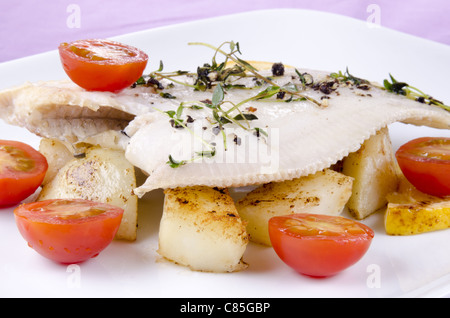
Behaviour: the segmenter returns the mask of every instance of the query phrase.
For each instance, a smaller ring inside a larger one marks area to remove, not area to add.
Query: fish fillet
[[[90,92],[85,90],[68,80],[31,83],[27,82],[22,85],[4,90],[0,94],[0,107],[2,112],[0,117],[8,123],[25,128],[39,136],[49,138],[57,138],[64,141],[75,142],[108,130],[120,130],[126,127],[136,114],[142,113],[149,109],[134,93],[126,92],[117,94],[106,92]]]
[[[135,193],[140,196],[155,189],[200,185],[224,187],[236,187],[290,179],[311,174],[329,167],[358,149],[364,141],[381,129],[395,122],[400,122],[442,129],[450,129],[450,112],[391,93],[371,84],[361,87],[346,83],[337,83],[332,90],[326,91],[302,84],[298,74],[309,73],[316,83],[329,80],[329,73],[303,69],[286,68],[285,75],[273,77],[279,87],[290,87],[295,84],[302,95],[320,102],[322,106],[289,94],[278,94],[269,98],[248,101],[240,106],[238,111],[232,107],[270,87],[267,83],[261,83],[253,76],[233,79],[233,88],[225,87],[221,107],[229,111],[228,118],[241,118],[235,122],[219,125],[210,106],[215,96],[212,88],[205,91],[195,90],[185,85],[162,80],[163,94],[151,87],[137,87],[127,89],[118,94],[99,92],[87,92],[68,82],[54,82],[30,83],[0,93],[1,116],[6,122],[23,127],[41,136],[77,142],[109,130],[123,131],[121,143],[127,159],[145,172],[148,176],[144,184],[135,189]],[[192,84],[196,78],[187,76],[176,80]],[[262,70],[261,75],[272,76],[270,70]],[[183,122],[182,126],[174,118]]]

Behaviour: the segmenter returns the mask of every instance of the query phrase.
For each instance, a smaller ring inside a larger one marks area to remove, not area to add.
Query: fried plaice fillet
[[[211,80],[212,86],[201,90],[191,88],[199,77],[181,74],[175,83],[168,79],[160,79],[157,85],[143,85],[123,90],[119,93],[88,92],[67,81],[29,83],[0,92],[0,116],[8,123],[23,127],[40,136],[60,139],[73,143],[82,142],[88,139],[98,144],[111,143],[123,150],[128,161],[148,175],[146,182],[134,190],[139,197],[152,190],[200,185],[225,188],[288,180],[312,174],[327,168],[359,149],[364,142],[383,128],[394,122],[428,126],[447,130],[450,126],[450,112],[438,107],[409,99],[404,96],[389,92],[370,82],[358,83],[333,77],[327,72],[285,67],[282,74],[274,74],[270,69],[270,63],[255,62],[255,66],[261,75],[271,79],[271,85],[250,73],[239,74],[219,83]],[[110,131],[123,132],[114,135],[113,141],[99,137]],[[219,85],[223,92],[218,92]]]

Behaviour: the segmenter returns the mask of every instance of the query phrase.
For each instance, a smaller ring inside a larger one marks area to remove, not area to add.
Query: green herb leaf
[[[212,105],[217,107],[223,100],[224,98],[224,92],[223,88],[221,84],[218,84],[214,90],[212,98]]]
[[[161,72],[162,71],[164,67],[163,62],[164,61],[160,60],[159,68],[158,68],[157,72]]]
[[[169,164],[169,166],[173,168],[177,168],[181,166],[186,164],[188,162],[184,160],[178,161],[176,161],[170,154],[169,156],[169,160],[165,163]]]
[[[258,70],[249,63],[246,61],[242,59],[238,58],[236,58],[239,62],[240,63],[246,68],[255,72],[258,72]]]
[[[171,118],[175,118],[174,117],[176,114],[176,112],[171,110],[167,111],[164,112]]]
[[[298,75],[303,86],[304,88],[306,85],[306,80],[303,74],[301,74],[296,68],[295,70],[296,74]]]
[[[135,84],[138,85],[145,85],[146,83],[146,81],[144,77],[142,75],[136,82]]]
[[[392,84],[386,79],[384,79],[383,84],[385,89],[388,91],[392,92]]]
[[[254,128],[255,132],[255,134],[258,138],[261,134],[267,137],[268,135],[268,133],[264,130],[260,128],[256,128],[258,127]]]
[[[168,99],[175,99],[177,98],[169,93],[165,92],[161,92],[160,95],[162,97]]]
[[[215,148],[211,149],[213,150],[207,151],[196,152],[196,155],[200,157],[205,157],[210,158],[215,156],[216,152]]]
[[[254,99],[264,99],[269,98],[279,93],[281,89],[280,87],[276,86],[269,86],[264,90],[260,92],[256,95]]]
[[[232,119],[237,120],[256,120],[259,118],[256,115],[252,114],[239,114],[237,115]]]
[[[347,82],[351,82],[355,85],[367,84],[370,83],[366,80],[361,78],[356,77],[349,73],[348,67],[346,67],[346,71],[344,75],[340,70],[338,73],[331,73],[330,76],[331,77],[340,81]]]
[[[178,108],[177,107],[176,115],[178,119],[181,117],[184,107],[182,103],[181,102]]]
[[[294,93],[298,92],[298,89],[296,85],[292,83],[291,84],[290,82],[282,86],[282,90],[283,90],[289,93]]]

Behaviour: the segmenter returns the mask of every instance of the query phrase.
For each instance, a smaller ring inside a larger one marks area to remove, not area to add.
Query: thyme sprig
[[[233,84],[226,81],[232,76],[239,78],[248,76],[248,72],[258,79],[257,83],[266,83],[270,85],[267,89],[239,104],[239,106],[249,101],[269,98],[275,95],[281,96],[287,93],[292,97],[286,101],[302,100],[300,101],[309,101],[319,106],[324,106],[324,104],[309,96],[302,94],[295,84],[291,83],[286,85],[280,86],[275,83],[271,78],[261,75],[257,69],[249,63],[236,55],[241,54],[239,42],[229,41],[225,41],[218,47],[202,42],[191,42],[187,45],[201,45],[215,50],[211,64],[206,63],[202,66],[197,68],[197,73],[192,73],[187,71],[163,72],[164,66],[161,60],[158,69],[147,75],[141,76],[132,86],[152,86],[157,89],[162,90],[164,89],[159,80],[165,79],[197,90],[204,91],[220,83],[226,89],[238,88],[239,89],[252,89],[261,85],[249,88],[241,84]],[[180,75],[197,76],[193,85],[176,79]],[[304,88],[307,82],[311,80],[309,74],[305,79],[305,74],[300,74],[296,69],[296,71]],[[219,64],[216,57],[219,53],[225,56],[225,60]],[[175,96],[161,92],[160,95],[165,98],[175,98]],[[229,52],[225,52],[222,48],[227,45],[229,46]],[[228,67],[230,61],[235,63]],[[296,100],[292,96],[297,96]]]
[[[154,109],[161,113],[167,115],[170,119],[172,126],[176,128],[183,128],[189,131],[193,136],[201,141],[208,149],[203,151],[197,152],[188,160],[175,160],[170,153],[167,163],[171,168],[177,168],[186,164],[190,162],[193,162],[199,159],[207,157],[207,158],[214,157],[216,151],[215,147],[196,134],[187,125],[188,120],[182,119],[182,113],[184,108],[188,108],[181,102],[176,111],[168,110],[170,111],[163,111],[157,108]]]
[[[330,76],[331,77],[338,80],[342,82],[350,82],[355,85],[369,84],[370,82],[364,79],[356,77],[349,73],[348,66],[344,74],[342,71],[340,71],[336,73],[331,73]]]
[[[221,132],[225,151],[227,150],[227,137],[225,132],[224,125],[229,123],[233,123],[247,131],[252,130],[254,131],[255,136],[259,137],[261,135],[268,136],[267,132],[260,128],[251,128],[249,121],[258,119],[257,116],[251,113],[244,113],[231,102],[225,100],[225,93],[221,84],[218,84],[213,91],[212,99],[196,102],[184,102],[180,104],[176,111],[172,110],[167,111],[157,110],[169,117],[172,127],[179,129],[184,128],[187,130],[209,148],[209,150],[198,152],[188,160],[175,160],[172,155],[169,155],[169,160],[166,162],[173,168],[177,168],[186,164],[205,157],[210,158],[215,156],[216,152],[216,148],[214,146],[195,134],[188,126],[190,116],[187,115],[185,120],[183,117],[183,110],[186,108],[199,109],[206,108],[211,109],[212,114],[211,123],[214,126],[213,131],[214,134]],[[238,114],[234,116],[230,114],[230,110],[234,110],[238,110]],[[225,105],[229,103],[233,106],[229,110],[225,109]]]
[[[226,136],[223,125],[230,123],[233,123],[245,130],[251,130],[250,121],[259,119],[256,115],[249,113],[244,113],[240,110],[240,106],[248,100],[238,103],[240,104],[235,104],[229,101],[224,101],[225,93],[223,88],[221,84],[219,83],[214,90],[211,102],[204,105],[212,110],[212,115],[215,121],[212,125],[217,125],[218,129],[222,134],[224,146],[225,150],[227,150],[227,145]],[[230,114],[235,110],[239,111],[238,114],[234,116]],[[226,110],[224,107],[227,104],[231,104],[232,107]],[[244,122],[245,124],[240,123]]]
[[[166,163],[172,168],[177,168],[186,164],[190,162],[193,162],[200,159],[205,158],[210,158],[215,156],[215,148],[207,151],[195,152],[195,156],[188,160],[175,160],[170,154],[168,160]]]
[[[269,136],[266,131],[258,127],[251,127],[250,122],[259,118],[251,112],[246,113],[241,110],[241,106],[251,101],[266,100],[276,95],[276,101],[289,102],[295,100],[309,101],[319,106],[324,106],[325,104],[301,93],[297,85],[290,83],[281,86],[276,84],[271,77],[262,76],[256,68],[246,61],[240,58],[237,54],[242,54],[238,42],[229,41],[223,43],[218,47],[209,44],[198,42],[189,43],[189,45],[200,45],[208,47],[215,51],[210,64],[206,63],[199,67],[195,73],[185,71],[163,72],[165,66],[161,60],[158,69],[138,79],[132,87],[140,86],[153,87],[163,98],[176,99],[176,97],[165,91],[163,84],[172,87],[174,83],[186,86],[198,91],[204,91],[214,88],[211,100],[192,102],[181,102],[176,110],[163,111],[155,109],[169,117],[172,127],[179,129],[186,129],[206,146],[207,150],[195,153],[191,159],[178,161],[170,154],[167,162],[173,169],[204,157],[214,157],[216,153],[215,143],[209,143],[196,134],[186,125],[194,120],[190,116],[183,117],[184,108],[199,109],[211,109],[211,117],[206,118],[212,123],[214,135],[221,132],[225,151],[227,148],[227,137],[225,132],[224,125],[232,123],[248,131],[252,131],[256,137]],[[253,96],[237,103],[225,100],[226,90],[235,89],[252,89],[261,87],[265,83],[270,85]],[[254,77],[256,86],[249,87],[232,81],[250,75]],[[301,74],[296,70],[301,82],[303,89],[308,85],[312,85],[312,77],[307,74]],[[181,76],[193,77],[194,82],[189,83],[184,80],[177,79]],[[219,64],[216,57],[220,54],[226,58]],[[169,85],[160,81],[164,79],[169,80]],[[290,98],[284,99],[285,94],[289,94]],[[281,63],[276,63],[281,66],[284,73],[284,67]],[[229,52],[225,52],[225,47],[229,47]],[[236,140],[241,139],[235,136],[235,142],[239,144]],[[272,74],[276,76],[281,76],[277,73]]]
[[[297,89],[293,90],[288,88],[284,86],[280,87],[268,77],[261,75],[256,68],[246,61],[240,58],[236,55],[237,53],[242,54],[239,46],[239,42],[229,41],[222,43],[218,48],[210,44],[201,42],[191,42],[187,44],[192,45],[203,45],[216,51],[213,57],[213,65],[217,65],[216,60],[217,53],[220,53],[225,56],[225,61],[221,63],[221,67],[225,65],[230,60],[232,61],[242,69],[250,73],[257,78],[271,85],[267,90],[272,91],[283,92],[295,95],[305,100],[307,100],[319,106],[323,106],[323,104],[313,98],[306,95],[300,93]],[[221,48],[228,43],[230,48],[230,52],[226,52]],[[261,99],[255,96],[255,99]],[[269,96],[276,95],[273,94]]]
[[[403,95],[410,99],[415,100],[419,102],[437,106],[447,111],[450,111],[450,106],[445,105],[440,101],[427,94],[420,90],[404,82],[400,82],[395,79],[391,74],[389,74],[390,80],[384,78],[383,85],[387,91],[401,95]]]
[[[185,82],[177,80],[176,77],[183,76],[193,76],[196,74],[186,71],[179,70],[170,72],[162,72],[164,67],[163,61],[160,61],[158,69],[149,73],[148,75],[142,75],[131,87],[141,86],[152,87],[159,90],[163,90],[164,88],[160,82],[162,79],[166,79],[174,83],[190,87],[195,89],[196,86]]]
[[[405,82],[398,81],[389,73],[389,79],[384,79],[383,86],[373,84],[368,81],[364,79],[359,78],[350,74],[347,66],[345,74],[341,71],[335,73],[331,73],[330,77],[339,81],[342,82],[352,83],[358,87],[363,88],[370,84],[374,85],[381,89],[387,90],[389,92],[401,95],[413,100],[430,105],[434,105],[439,107],[447,111],[450,111],[450,106],[446,105],[442,102],[425,93],[416,87],[412,86]]]
[[[227,111],[227,115],[235,110],[239,110],[241,106],[251,101],[262,100],[268,99],[279,94],[288,92],[292,96],[299,90],[295,85],[291,83],[287,83],[286,85],[280,86],[275,85],[269,86],[265,89],[261,91],[256,95],[248,98],[236,104],[231,108]],[[302,101],[308,100],[302,96],[295,100],[304,100]],[[287,102],[293,101],[292,97],[290,99],[284,100],[280,101]]]

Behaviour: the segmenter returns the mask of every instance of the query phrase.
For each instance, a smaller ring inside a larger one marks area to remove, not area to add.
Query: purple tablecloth
[[[127,1],[111,0],[107,1],[69,0],[50,1],[46,0],[0,0],[0,62],[6,61],[55,49],[60,42],[86,38],[103,38],[178,23],[254,10],[284,8],[310,9],[335,13],[367,21],[374,22],[386,27],[446,44],[450,44],[450,0],[397,0],[393,1],[383,0],[372,1],[360,0],[322,0],[318,1],[294,0],[229,0],[225,1],[213,0],[169,0],[165,1],[145,0],[131,0]]]

